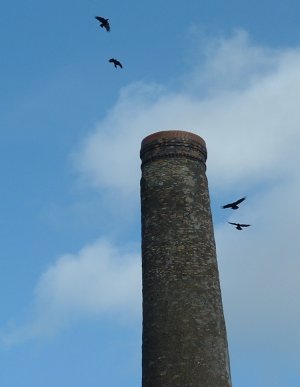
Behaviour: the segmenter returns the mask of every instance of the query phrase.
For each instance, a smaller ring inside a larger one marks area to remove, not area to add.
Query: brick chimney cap
[[[175,138],[181,139],[192,140],[199,143],[201,145],[205,147],[206,147],[206,144],[204,140],[199,136],[191,132],[179,130],[169,130],[165,131],[162,131],[156,132],[144,138],[142,141],[141,147],[143,148],[147,143],[160,139],[177,139]]]

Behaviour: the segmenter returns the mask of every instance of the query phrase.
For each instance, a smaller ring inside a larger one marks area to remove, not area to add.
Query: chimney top
[[[142,142],[140,154],[142,161],[142,166],[149,162],[160,159],[165,158],[181,157],[200,161],[205,164],[207,156],[206,143],[200,136],[190,132],[177,130],[170,130],[168,131],[162,131],[154,133],[144,138]]]
[[[147,143],[157,140],[164,139],[180,139],[191,140],[196,142],[205,147],[206,147],[206,144],[204,140],[199,136],[193,133],[188,131],[176,130],[168,130],[166,131],[159,131],[145,137],[142,141],[141,148],[142,148],[147,145]]]

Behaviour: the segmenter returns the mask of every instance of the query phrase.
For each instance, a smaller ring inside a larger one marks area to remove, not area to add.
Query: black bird
[[[238,230],[242,230],[243,228],[244,227],[248,227],[252,225],[247,224],[243,224],[228,222],[230,224],[236,226],[237,231]]]
[[[229,208],[230,208],[234,210],[238,209],[239,208],[238,205],[239,204],[245,200],[247,198],[245,197],[242,198],[232,203],[227,204],[221,207],[224,209]]]
[[[100,22],[100,26],[101,28],[105,28],[108,33],[110,30],[110,25],[108,19],[98,16],[95,16],[96,19]]]
[[[112,58],[108,60],[110,61],[109,62],[114,64],[114,65],[116,69],[118,65],[119,67],[122,68],[123,68],[122,64],[117,60],[113,58]]]

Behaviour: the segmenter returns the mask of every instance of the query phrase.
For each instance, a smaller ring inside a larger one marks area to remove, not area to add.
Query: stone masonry
[[[142,169],[141,188],[143,295],[142,382],[142,387],[231,387],[228,350],[220,287],[210,203],[206,173],[206,144],[202,138],[190,132],[178,131],[162,131],[148,136],[143,140],[141,148]]]

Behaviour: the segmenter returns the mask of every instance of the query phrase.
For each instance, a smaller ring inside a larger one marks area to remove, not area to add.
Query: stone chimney
[[[227,340],[220,287],[206,170],[207,151],[204,139],[190,132],[173,130],[154,133],[143,140],[141,147],[142,172],[141,183],[142,243],[143,297],[142,373],[142,387],[231,387],[231,382]]]

